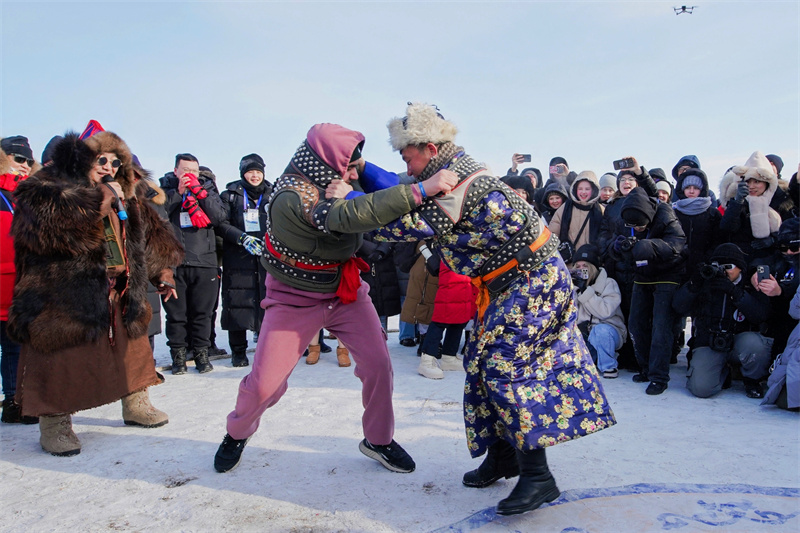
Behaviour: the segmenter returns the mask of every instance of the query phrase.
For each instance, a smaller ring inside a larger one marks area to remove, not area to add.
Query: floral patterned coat
[[[518,277],[499,294],[494,294],[482,319],[473,331],[465,355],[466,380],[463,405],[468,446],[472,457],[479,457],[498,439],[504,439],[520,450],[542,448],[577,438],[614,425],[615,418],[606,399],[596,368],[576,326],[576,308],[570,274],[556,251],[531,271]],[[481,268],[506,242],[523,229],[528,218],[538,216],[528,204],[514,201],[516,194],[494,178],[483,176],[484,182],[495,184],[479,199],[466,202],[458,217],[444,233],[431,216],[425,216],[425,204],[375,232],[375,240],[415,240],[437,236],[439,255],[453,271],[472,277],[478,276]],[[424,202],[446,202],[452,194]]]

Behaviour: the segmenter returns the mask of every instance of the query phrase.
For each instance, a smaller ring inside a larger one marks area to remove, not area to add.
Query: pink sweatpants
[[[276,404],[286,391],[288,378],[314,335],[323,327],[335,335],[348,348],[355,363],[354,373],[362,381],[362,402],[364,409],[362,424],[364,435],[372,444],[385,445],[393,441],[394,419],[392,400],[393,386],[393,372],[385,337],[379,319],[369,296],[369,286],[362,282],[355,302],[345,305],[332,293],[314,293],[293,288],[268,275],[266,282],[266,297],[261,304],[265,311],[251,371],[240,383],[235,409],[227,416],[227,431],[234,439],[245,439],[255,433],[265,410]]]

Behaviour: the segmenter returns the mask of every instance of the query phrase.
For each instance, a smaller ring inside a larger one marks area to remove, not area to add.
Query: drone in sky
[[[676,15],[681,15],[679,14],[685,13],[692,14],[693,10],[694,9],[699,6],[688,6],[682,5],[684,6],[677,7],[673,7],[673,11],[674,10]]]

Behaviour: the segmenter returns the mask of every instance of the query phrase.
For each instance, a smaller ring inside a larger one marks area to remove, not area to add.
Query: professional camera
[[[716,262],[710,263],[703,263],[699,265],[699,272],[701,277],[706,280],[709,280],[720,277],[727,277],[727,274],[725,270],[721,265]]]
[[[631,251],[638,239],[634,236],[628,236],[625,240],[621,242],[619,247],[621,251],[627,252]]]
[[[728,352],[733,349],[734,339],[733,333],[725,330],[718,331],[711,331],[710,348],[715,351],[724,352]]]

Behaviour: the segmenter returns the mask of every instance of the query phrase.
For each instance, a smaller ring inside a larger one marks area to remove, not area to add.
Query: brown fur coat
[[[101,213],[103,194],[87,177],[97,154],[113,151],[122,162],[115,179],[123,188],[128,219],[125,223],[125,247],[129,268],[126,287],[121,300],[122,320],[129,339],[147,335],[151,312],[147,299],[147,282],[171,281],[171,269],[182,262],[182,250],[171,229],[148,204],[143,195],[149,190],[157,189],[154,183],[141,180],[142,173],[135,170],[131,153],[124,141],[113,133],[102,132],[84,142],[74,133],[67,134],[56,148],[52,165],[44,168],[18,186],[16,191],[17,209],[11,228],[15,241],[17,280],[8,325],[9,335],[18,342],[29,345],[38,352],[48,353],[94,342],[108,335],[110,320],[108,300],[110,286],[106,268],[106,252]]]

